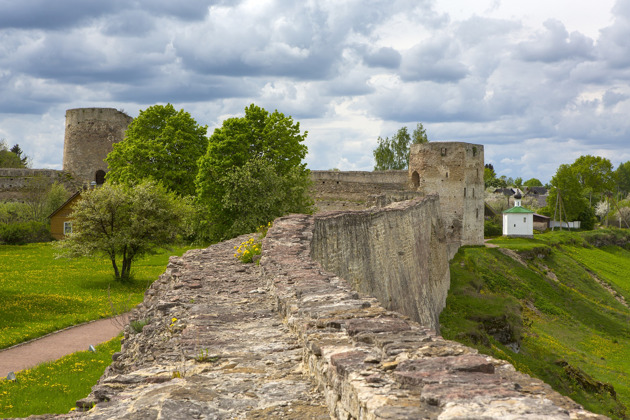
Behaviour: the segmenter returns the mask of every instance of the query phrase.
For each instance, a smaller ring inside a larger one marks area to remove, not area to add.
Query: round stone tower
[[[79,181],[89,184],[94,181],[98,184],[102,184],[107,170],[107,164],[104,160],[112,149],[114,143],[123,140],[126,130],[133,118],[122,112],[112,108],[78,108],[66,110],[66,122],[63,158],[63,170],[72,174]]]

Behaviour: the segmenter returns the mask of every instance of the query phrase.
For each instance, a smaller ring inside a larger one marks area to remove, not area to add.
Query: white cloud
[[[497,173],[548,180],[560,163],[569,163],[582,154],[596,153],[627,161],[630,127],[630,0],[609,0],[577,6],[569,0],[523,2],[443,0],[304,1],[273,0],[257,1],[193,0],[180,5],[164,0],[89,2],[70,0],[60,3],[38,0],[0,1],[0,133],[10,144],[19,143],[37,166],[60,167],[65,108],[104,106],[125,109],[132,115],[153,104],[169,102],[188,111],[211,131],[226,117],[240,115],[250,102],[293,116],[309,134],[307,163],[314,169],[372,170],[372,152],[378,136],[391,136],[403,125],[413,128],[418,121],[424,123],[431,140],[466,141],[485,145],[486,160],[494,163]]]

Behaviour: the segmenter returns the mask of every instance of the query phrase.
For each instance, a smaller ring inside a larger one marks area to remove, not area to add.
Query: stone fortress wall
[[[122,349],[88,397],[77,402],[78,408],[91,410],[75,414],[87,419],[132,418],[168,418],[174,420],[194,418],[233,419],[240,418],[337,419],[485,419],[489,420],[518,419],[603,419],[557,393],[541,381],[518,372],[509,363],[478,354],[476,350],[442,338],[436,332],[402,314],[386,309],[387,303],[354,291],[352,285],[311,258],[322,249],[341,253],[343,248],[319,242],[331,239],[317,232],[334,233],[338,241],[356,238],[366,246],[382,241],[378,219],[397,227],[391,235],[410,236],[400,230],[424,208],[436,214],[437,197],[427,197],[394,204],[387,208],[353,212],[351,217],[340,217],[341,212],[313,216],[293,215],[277,219],[264,240],[260,265],[242,264],[233,257],[233,249],[245,236],[171,258],[165,273],[149,287],[144,300],[132,313],[132,320],[148,322],[138,333],[127,325]],[[430,252],[417,249],[429,265],[448,263],[444,231],[435,235],[438,245]],[[379,258],[389,258],[400,249],[398,242],[384,242]],[[364,272],[369,275],[370,262],[357,253],[348,256],[348,265],[369,265]],[[424,220],[418,228],[426,235],[439,225]],[[404,258],[395,258],[389,264],[415,264]],[[355,278],[352,283],[360,284],[363,279]]]
[[[327,270],[335,273],[350,283],[355,290],[377,298],[386,309],[401,312],[420,324],[439,332],[439,315],[444,307],[450,283],[446,236],[440,213],[440,202],[437,194],[395,203],[381,209],[324,213],[315,217],[311,247],[311,256]]]
[[[94,182],[101,185],[104,181],[104,176],[108,169],[104,160],[113,148],[113,144],[124,139],[126,129],[133,119],[123,112],[112,108],[79,108],[66,110],[66,124],[64,141],[63,170],[71,174],[78,180],[87,184]]]
[[[461,245],[483,245],[484,209],[484,149],[482,145],[459,142],[431,142],[429,143],[412,145],[410,150],[409,177],[413,190],[429,194],[436,194],[440,195],[441,213],[446,229],[447,241],[449,245],[449,258],[453,257]]]
[[[351,172],[331,171],[312,171],[313,193],[316,202],[317,212],[344,210],[358,210],[373,207],[382,207],[391,203],[434,194],[439,196],[440,212],[446,231],[449,258],[453,257],[461,245],[483,245],[484,203],[484,149],[482,145],[459,142],[431,142],[423,144],[411,145],[409,169],[402,171]]]
[[[62,182],[71,193],[79,188],[94,182],[101,184],[108,169],[104,160],[113,147],[113,144],[123,140],[127,128],[133,118],[120,111],[112,108],[80,108],[66,110],[66,124],[64,141],[63,170],[43,169],[16,169],[0,168],[0,201],[24,201],[28,185],[34,182]]]
[[[0,201],[25,201],[27,192],[30,186],[41,183],[51,184],[55,182],[60,182],[66,185],[66,189],[72,190],[75,186],[72,178],[62,171],[49,169],[44,169],[0,168]]]

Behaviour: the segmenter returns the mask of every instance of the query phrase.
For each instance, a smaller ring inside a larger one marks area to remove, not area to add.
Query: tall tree
[[[165,248],[172,244],[189,218],[189,206],[174,194],[161,185],[149,180],[141,182],[133,187],[127,185],[106,183],[101,187],[82,192],[80,201],[75,205],[72,215],[73,231],[60,245],[65,254],[73,257],[103,255],[111,260],[115,278],[122,281],[130,280],[132,264],[136,259],[158,248]]]
[[[407,127],[400,128],[396,134],[390,139],[387,137],[384,139],[379,136],[377,140],[377,147],[373,150],[373,154],[375,161],[375,165],[374,170],[378,171],[383,170],[400,170],[408,168],[409,164],[409,152],[410,144],[416,144],[425,143],[429,141],[427,137],[426,131],[421,123],[418,123],[412,135],[409,134]]]
[[[620,164],[615,172],[615,178],[619,191],[624,195],[622,196],[627,196],[630,192],[630,161],[628,161]]]
[[[198,201],[205,209],[206,234],[209,239],[215,241],[253,231],[260,225],[290,212],[311,212],[313,203],[308,193],[310,182],[309,171],[303,161],[308,148],[303,144],[308,132],[301,133],[299,123],[277,111],[271,113],[253,104],[246,108],[244,117],[227,119],[210,137],[206,154],[199,161],[199,172],[196,180]]]
[[[170,103],[165,106],[155,105],[140,112],[127,129],[125,138],[122,142],[116,143],[106,159],[110,169],[107,175],[107,180],[131,185],[135,185],[146,179],[159,181],[170,190],[181,196],[195,195],[195,178],[198,171],[197,161],[207,150],[208,140],[206,136],[207,126],[201,126],[184,110],[177,111]]]
[[[592,204],[592,195],[600,196],[607,191],[612,191],[614,187],[614,175],[612,169],[613,165],[608,159],[598,156],[585,155],[578,158],[571,166],[574,175],[582,186],[584,194],[589,197],[589,204]]]
[[[23,167],[27,167],[29,158],[25,155],[23,155],[23,151],[20,147],[19,144],[16,144],[9,150],[13,153],[17,155],[21,162],[23,166]]]
[[[551,187],[547,200],[547,213],[553,216],[560,204],[564,207],[563,215],[556,214],[556,218],[560,221],[560,218],[565,219],[565,214],[569,221],[579,220],[579,216],[589,208],[588,200],[584,196],[584,188],[575,173],[572,165],[561,164],[556,173],[551,180]]]
[[[412,144],[421,144],[429,142],[425,128],[424,128],[422,123],[417,123],[417,125],[412,134]]]

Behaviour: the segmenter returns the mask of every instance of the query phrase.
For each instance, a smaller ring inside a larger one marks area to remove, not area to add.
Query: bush
[[[33,221],[29,222],[25,222],[9,224],[0,224],[0,243],[11,245],[18,245],[27,243],[52,241],[52,237],[48,226],[46,223]]]
[[[489,219],[491,220],[485,220],[484,223],[484,237],[490,237],[501,236],[502,234],[502,223],[497,220]]]

